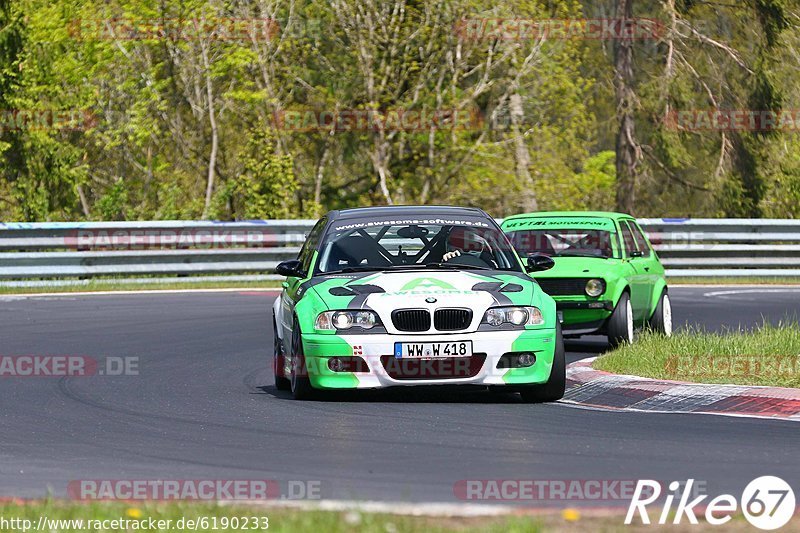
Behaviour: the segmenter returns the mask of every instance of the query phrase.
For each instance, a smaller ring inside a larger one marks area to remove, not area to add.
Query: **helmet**
[[[448,234],[447,244],[449,250],[459,250],[463,252],[474,252],[479,253],[485,250],[492,250],[485,238],[476,231],[462,226],[454,226]]]

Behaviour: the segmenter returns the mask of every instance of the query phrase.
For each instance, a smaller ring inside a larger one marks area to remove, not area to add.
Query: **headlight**
[[[600,296],[604,292],[605,288],[605,282],[601,279],[591,279],[586,282],[585,291],[588,296],[595,297]]]
[[[370,329],[380,322],[375,312],[369,311],[348,311],[327,311],[319,314],[315,322],[315,329],[320,330],[345,330],[350,329],[355,326],[364,329]]]
[[[377,317],[374,312],[366,311],[362,311],[355,314],[355,324],[360,327],[364,329],[369,329],[373,327],[377,322]]]
[[[337,312],[333,314],[332,319],[333,326],[337,329],[349,329],[353,324],[354,320],[352,314],[347,312]]]
[[[493,326],[500,326],[504,323],[509,323],[516,326],[533,325],[540,325],[544,323],[544,318],[540,310],[536,307],[495,307],[487,310],[484,317],[484,321]]]

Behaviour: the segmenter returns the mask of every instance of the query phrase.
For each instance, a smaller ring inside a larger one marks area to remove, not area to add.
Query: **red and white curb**
[[[800,421],[800,389],[754,386],[706,384],[651,379],[635,376],[614,374],[594,369],[592,365],[596,357],[571,363],[567,368],[567,389],[563,402],[594,408],[663,413],[697,413]]]

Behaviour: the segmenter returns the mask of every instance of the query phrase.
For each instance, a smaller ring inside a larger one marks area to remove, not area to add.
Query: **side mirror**
[[[639,258],[644,256],[644,252],[639,250],[634,250],[636,251],[631,251],[629,255],[630,255],[631,258]]]
[[[276,273],[283,276],[290,277],[304,277],[305,273],[302,268],[302,263],[298,260],[290,260],[279,263],[276,268]]]
[[[555,266],[555,261],[549,255],[537,253],[534,253],[527,256],[527,270],[530,272],[541,272],[550,269]]]

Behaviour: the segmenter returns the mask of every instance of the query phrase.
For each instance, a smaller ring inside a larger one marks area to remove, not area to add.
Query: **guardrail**
[[[647,234],[667,270],[667,275],[672,278],[689,277],[789,277],[800,276],[800,220],[784,219],[639,219],[640,224]]]
[[[54,284],[46,281],[22,282],[9,280],[88,278],[99,276],[128,276],[146,282],[150,276],[179,275],[178,281],[205,280],[194,275],[246,274],[235,279],[280,279],[272,273],[278,262],[295,257],[314,220],[258,220],[238,222],[155,221],[141,222],[34,223],[0,223],[0,279],[3,284]],[[800,276],[800,220],[748,219],[640,219],[640,223],[661,257],[669,277],[781,277]]]

